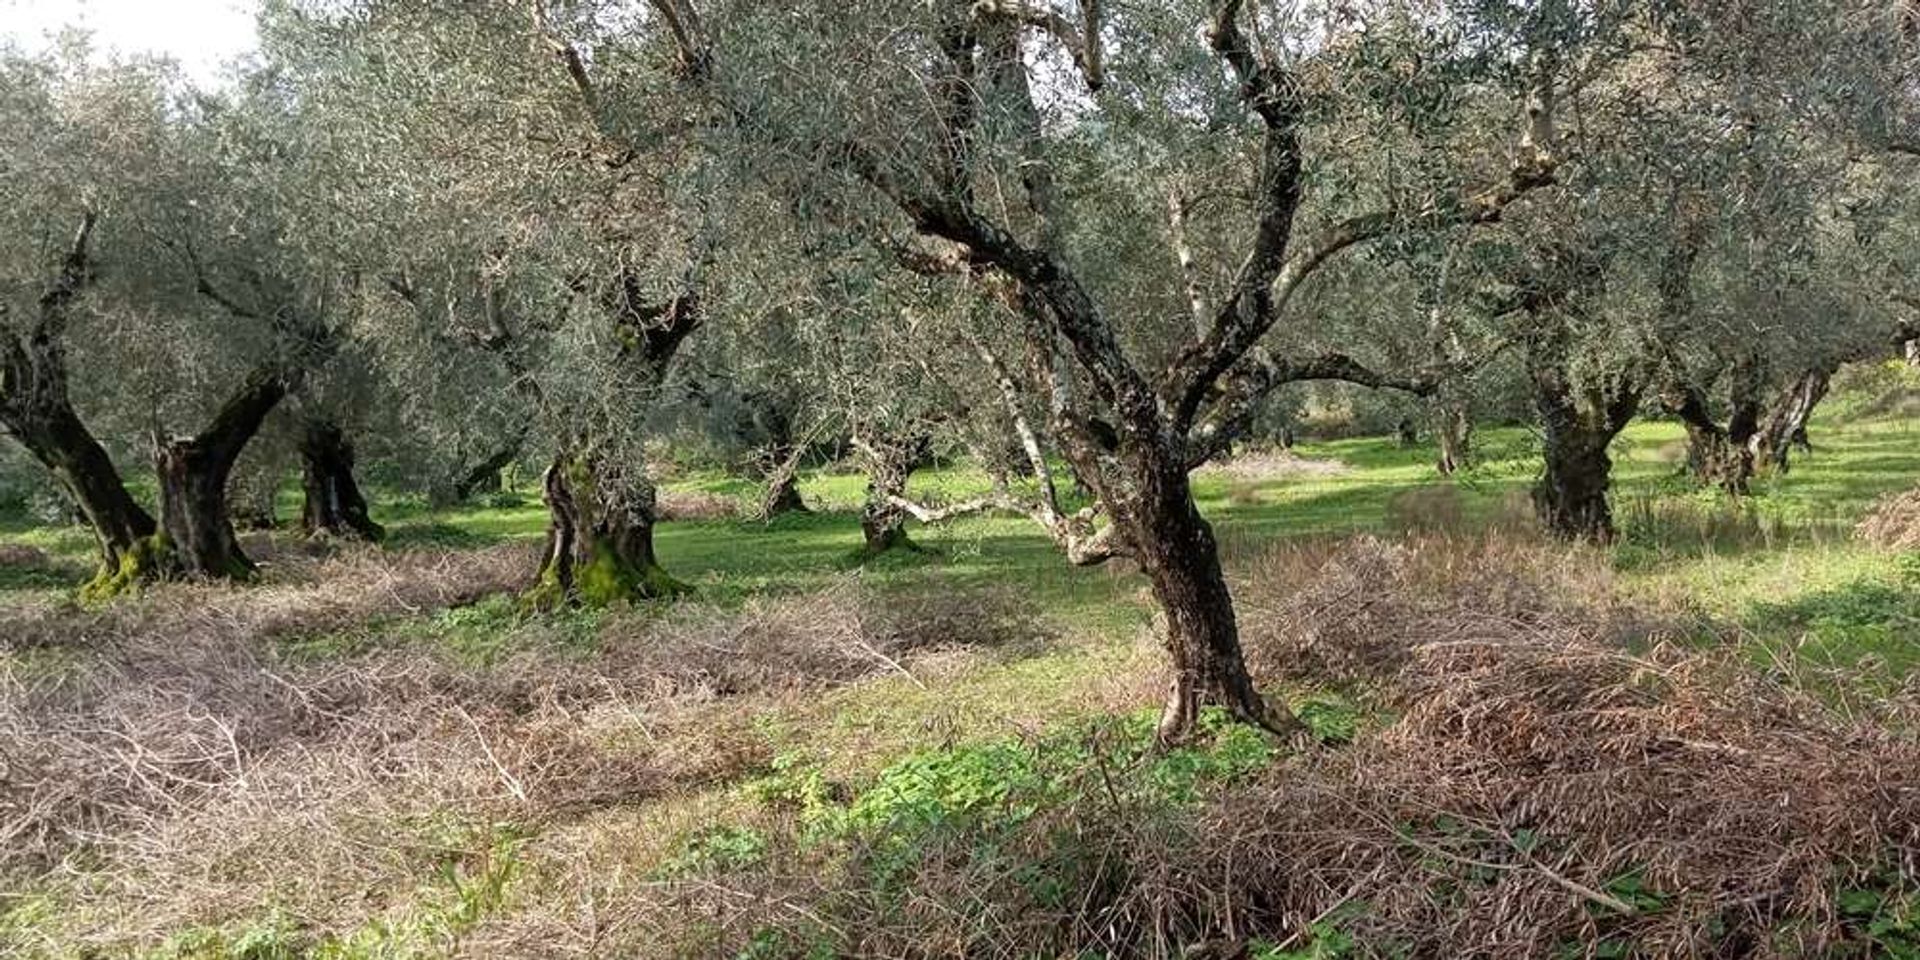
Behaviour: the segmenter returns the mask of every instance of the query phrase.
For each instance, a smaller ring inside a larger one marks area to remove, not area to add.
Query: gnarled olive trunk
[[[159,487],[160,513],[169,565],[174,571],[192,577],[215,579],[247,579],[257,568],[239,546],[228,510],[226,485],[229,463],[223,468],[219,451],[196,438],[177,438],[161,442],[155,452],[155,469]]]
[[[1544,470],[1531,495],[1542,525],[1565,540],[1612,541],[1615,531],[1608,499],[1612,464],[1607,447],[1638,411],[1643,385],[1631,374],[1608,379],[1604,384],[1576,390],[1569,369],[1565,323],[1550,315],[1535,314],[1545,320],[1528,345],[1528,370],[1543,428]]]
[[[908,482],[913,472],[925,463],[931,455],[931,440],[923,434],[903,437],[868,433],[856,436],[855,443],[866,463],[868,480],[861,516],[865,556],[871,558],[899,548],[917,549],[906,533],[907,512],[896,501],[906,496]]]
[[[304,425],[300,446],[304,500],[301,528],[310,536],[357,538],[376,541],[384,537],[385,529],[370,518],[367,503],[359,489],[354,474],[354,452],[338,425],[325,419],[308,419]]]
[[[1456,402],[1442,402],[1435,405],[1433,417],[1437,450],[1436,469],[1444,476],[1451,476],[1469,465],[1471,455],[1472,423],[1466,405]]]
[[[1611,460],[1607,449],[1617,431],[1580,423],[1557,426],[1549,424],[1546,433],[1544,474],[1534,487],[1533,499],[1537,513],[1545,526],[1559,537],[1604,542],[1612,539],[1615,533],[1607,495],[1610,485]]]
[[[1246,669],[1233,602],[1210,524],[1200,515],[1192,495],[1183,459],[1135,450],[1127,460],[1129,479],[1104,495],[1124,533],[1130,554],[1138,563],[1163,614],[1162,639],[1170,657],[1173,675],[1158,727],[1159,739],[1170,744],[1190,737],[1202,706],[1220,705],[1236,718],[1284,736],[1299,729],[1299,721],[1283,706],[1271,703],[1258,691]]]
[[[1661,399],[1666,409],[1681,420],[1687,432],[1687,471],[1702,485],[1718,487],[1735,497],[1747,494],[1754,467],[1753,443],[1760,424],[1761,359],[1751,351],[1740,351],[1725,367],[1727,389],[1725,425],[1719,422],[1705,392],[1683,362],[1671,354],[1666,358],[1667,380]],[[1668,298],[1676,304],[1688,302],[1675,293]]]
[[[583,455],[561,454],[543,474],[543,497],[549,509],[549,527],[536,585],[524,600],[530,608],[545,609],[574,604],[601,606],[619,602],[659,599],[686,593],[691,588],[668,575],[658,562],[654,544],[656,516],[654,487],[643,478],[617,481]]]
[[[811,512],[799,491],[798,480],[799,450],[788,450],[785,456],[769,473],[765,479],[765,486],[760,508],[760,516],[764,519],[770,519],[785,514]],[[777,455],[779,451],[773,451],[770,455]]]
[[[523,601],[531,608],[547,609],[566,604],[604,605],[617,602],[663,598],[687,592],[691,588],[669,576],[657,561],[653,537],[657,516],[655,490],[639,463],[608,464],[588,452],[585,438],[573,449],[560,451],[543,475],[543,498],[549,509],[549,528],[537,579]],[[690,271],[686,288],[663,303],[646,303],[640,278],[628,272],[602,298],[619,344],[619,360],[632,365],[656,391],[683,341],[704,322],[702,305]]]
[[[444,507],[469,501],[480,494],[499,492],[503,487],[503,474],[506,468],[518,460],[524,448],[524,437],[516,437],[475,464],[462,470],[455,476],[437,481],[427,493],[431,506]]]
[[[1750,457],[1761,467],[1783,474],[1790,468],[1790,449],[1795,446],[1810,451],[1811,447],[1806,431],[1811,414],[1827,393],[1830,386],[1833,367],[1819,366],[1804,371],[1784,388],[1750,441]]]
[[[38,299],[35,320],[22,336],[0,335],[0,425],[51,471],[95,536],[100,563],[99,574],[81,593],[94,599],[109,596],[139,575],[152,551],[156,522],[130,495],[109,455],[80,419],[71,402],[63,341],[72,306],[91,281],[90,240],[97,218],[91,211],[82,213],[77,231],[53,278]]]
[[[248,470],[242,466],[236,473],[229,486],[229,503],[235,525],[239,530],[266,531],[278,528],[277,501],[279,474],[272,470]]]
[[[0,405],[6,427],[57,480],[95,536],[101,580],[114,578],[132,559],[137,549],[154,535],[157,528],[153,517],[131,497],[108,453],[89,432],[63,396],[57,403],[50,403],[23,412]]]
[[[270,412],[287,396],[298,373],[274,367],[255,371],[217,413],[206,430],[195,436],[163,439],[156,443],[155,468],[159,483],[160,519],[170,570],[191,577],[215,579],[246,579],[257,569],[236,540],[228,500],[228,482],[235,464]]]

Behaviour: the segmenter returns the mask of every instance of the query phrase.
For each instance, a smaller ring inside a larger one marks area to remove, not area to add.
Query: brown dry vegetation
[[[0,613],[0,853],[0,888],[52,890],[60,906],[18,946],[61,954],[88,945],[155,944],[172,931],[251,920],[268,903],[313,934],[344,933],[404,907],[428,869],[470,874],[525,832],[674,791],[695,790],[767,762],[765,744],[752,728],[753,710],[874,674],[906,672],[920,658],[963,656],[966,648],[1032,644],[1046,633],[1030,609],[1001,591],[957,591],[896,600],[847,581],[816,595],[752,601],[733,611],[690,602],[668,612],[639,609],[593,618],[481,624],[511,634],[515,643],[482,663],[382,624],[461,621],[435,612],[522,584],[532,561],[524,547],[452,554],[359,553],[328,560],[282,559],[265,584],[243,589],[172,585],[103,612],[51,605]]]
[[[637,819],[618,815],[577,823],[533,845],[537,895],[481,925],[465,945],[467,956],[730,956],[754,943],[784,945],[765,956],[800,956],[809,942],[855,957],[1021,956],[1244,957],[1253,943],[1326,946],[1328,924],[1374,955],[1523,957],[1628,944],[1641,956],[1870,956],[1872,947],[1834,900],[1837,891],[1909,883],[1920,865],[1920,746],[1910,734],[1918,703],[1911,690],[1873,715],[1846,715],[1710,645],[1709,627],[1688,611],[1648,611],[1623,601],[1599,552],[1502,535],[1385,541],[1369,538],[1279,547],[1240,572],[1250,655],[1267,682],[1344,689],[1375,717],[1349,745],[1298,752],[1189,806],[1141,803],[1126,782],[1145,760],[1096,726],[1057,774],[1068,787],[1007,835],[968,825],[916,835],[905,861],[889,836],[811,842],[793,809],[689,805]],[[636,841],[636,833],[685,834],[728,822],[776,839],[749,865],[662,878],[659,843]],[[1139,692],[1159,684],[1154,658],[1140,657],[1087,689]],[[1064,876],[1070,897],[1047,897],[1035,876]]]
[[[1920,486],[1915,489],[1883,498],[1856,527],[1856,535],[1870,543],[1890,550],[1920,550]]]

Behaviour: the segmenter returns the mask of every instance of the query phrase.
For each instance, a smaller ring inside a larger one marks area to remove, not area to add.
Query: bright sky
[[[254,0],[0,0],[0,35],[29,50],[44,49],[63,26],[75,26],[91,31],[96,46],[124,53],[153,52],[172,56],[198,82],[214,82],[223,63],[255,49]]]

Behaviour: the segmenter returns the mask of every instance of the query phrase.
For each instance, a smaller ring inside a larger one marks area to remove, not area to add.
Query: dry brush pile
[[[1910,490],[1882,498],[1856,528],[1856,535],[1873,545],[1892,550],[1920,550],[1920,486]]]
[[[1347,745],[1311,747],[1226,781],[1197,800],[1172,802],[1150,782],[1221,752],[1154,759],[1096,729],[1080,742],[1038,739],[988,752],[1012,772],[973,771],[959,802],[947,780],[977,753],[931,753],[938,817],[914,821],[914,834],[853,834],[839,843],[810,839],[805,813],[772,811],[740,835],[765,839],[741,862],[623,888],[583,881],[594,917],[507,916],[487,927],[474,955],[534,955],[569,943],[578,955],[648,948],[673,956],[807,956],[810,948],[848,957],[1081,956],[1172,958],[1407,956],[1869,957],[1912,947],[1920,863],[1920,749],[1911,694],[1872,716],[1843,714],[1723,648],[1710,623],[1685,611],[1645,611],[1621,599],[1602,554],[1502,536],[1281,546],[1244,571],[1240,590],[1251,657],[1268,683],[1345,690],[1371,717]],[[856,813],[877,787],[835,785]],[[886,789],[917,796],[912,779]]]
[[[740,701],[767,702],[912,667],[920,656],[1041,635],[1033,612],[1004,593],[944,592],[897,603],[849,580],[814,594],[751,601],[736,610],[689,602],[669,612],[639,609],[592,618],[515,618],[501,626],[514,640],[483,664],[419,641],[421,627],[458,618],[459,606],[522,586],[532,561],[523,547],[453,553],[364,553],[276,565],[268,583],[244,589],[172,585],[100,612],[53,606],[0,611],[0,890],[49,896],[39,924],[0,925],[0,952],[150,945],[183,928],[250,921],[269,909],[312,936],[351,931],[403,903],[424,876],[488,853],[502,837],[594,810],[722,780],[766,759]]]

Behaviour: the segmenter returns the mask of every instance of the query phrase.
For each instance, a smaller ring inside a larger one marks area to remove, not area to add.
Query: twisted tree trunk
[[[1804,371],[1783,389],[1750,442],[1750,455],[1759,465],[1784,475],[1790,469],[1790,451],[1795,445],[1806,451],[1812,450],[1807,434],[1807,425],[1813,411],[1829,390],[1834,368],[1822,365]]]
[[[768,439],[757,457],[764,486],[759,515],[765,521],[784,514],[810,512],[799,491],[798,472],[807,447],[806,441],[796,436],[791,410],[778,398],[761,397],[754,414],[755,423]]]
[[[289,392],[297,375],[273,366],[255,371],[217,413],[206,430],[195,436],[167,438],[156,443],[155,468],[159,484],[161,524],[171,568],[189,577],[236,580],[249,578],[257,567],[236,542],[227,496],[228,482],[235,463],[268,415]]]
[[[304,500],[301,526],[307,535],[376,541],[384,537],[384,528],[370,518],[367,503],[358,486],[354,474],[354,450],[336,423],[312,417],[305,422],[300,446]]]
[[[522,600],[531,609],[545,609],[574,604],[602,606],[622,601],[662,599],[689,592],[692,588],[666,574],[655,553],[656,492],[640,462],[612,463],[589,451],[591,438],[583,435],[572,448],[562,450],[543,474],[543,498],[549,509],[549,527],[542,559],[533,587]],[[604,299],[620,348],[619,360],[633,364],[653,390],[658,390],[682,342],[703,323],[702,305],[690,271],[683,291],[662,303],[645,303],[639,278],[628,272]]]
[[[864,542],[863,555],[870,559],[897,549],[919,549],[908,537],[906,525],[909,514],[899,503],[906,498],[908,482],[913,472],[923,465],[932,453],[930,439],[922,433],[906,436],[886,435],[876,432],[857,433],[854,442],[866,462],[868,482],[860,519]]]
[[[53,474],[95,536],[99,564],[98,574],[81,592],[88,599],[104,599],[144,576],[152,554],[156,525],[151,515],[132,498],[108,453],[86,427],[71,403],[64,349],[65,330],[73,304],[91,281],[89,249],[96,218],[90,211],[84,215],[51,283],[39,298],[34,322],[24,335],[0,338],[0,425]]]
[[[1531,495],[1542,525],[1562,539],[1610,542],[1616,533],[1607,496],[1611,479],[1610,444],[1637,412],[1643,389],[1633,376],[1622,376],[1602,386],[1583,391],[1574,389],[1568,363],[1567,344],[1568,330],[1556,317],[1537,315],[1544,322],[1528,344],[1528,370],[1543,428],[1544,470]]]
[[[786,514],[811,512],[800,493],[798,483],[798,471],[803,449],[795,444],[783,452],[777,448],[768,451],[767,457],[779,457],[767,474],[759,514],[762,519],[769,519]]]
[[[0,402],[0,422],[54,476],[94,535],[99,563],[98,574],[86,593],[103,599],[131,582],[136,568],[145,565],[157,527],[151,515],[131,497],[109,455],[86,428],[63,395],[22,409]]]
[[[1444,476],[1451,476],[1469,465],[1471,456],[1472,424],[1466,405],[1455,401],[1443,401],[1434,406],[1434,431],[1438,450],[1436,468]]]
[[[1139,564],[1164,615],[1158,623],[1172,666],[1172,676],[1157,731],[1162,742],[1175,743],[1191,735],[1203,705],[1218,705],[1238,719],[1280,735],[1293,735],[1302,726],[1290,711],[1260,694],[1245,666],[1231,593],[1224,575],[1213,530],[1194,504],[1184,458],[1135,446],[1123,452],[1131,493],[1103,492],[1103,499],[1113,506],[1115,521],[1122,531],[1128,554]]]
[[[543,497],[550,513],[550,524],[535,587],[524,600],[534,610],[577,604],[603,606],[623,601],[662,599],[686,593],[691,588],[668,575],[658,562],[653,540],[657,517],[654,487],[642,477],[634,480],[615,479],[584,456],[564,454],[556,458],[543,475]]]

